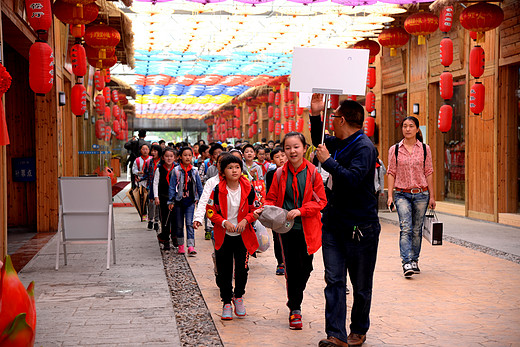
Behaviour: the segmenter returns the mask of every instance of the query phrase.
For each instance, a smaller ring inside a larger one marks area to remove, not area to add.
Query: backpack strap
[[[426,144],[422,143],[423,150],[423,154],[424,158],[423,159],[423,168],[425,165],[425,163],[427,155]],[[396,167],[398,162],[397,160],[399,149],[399,143],[396,143],[395,146],[395,151]]]

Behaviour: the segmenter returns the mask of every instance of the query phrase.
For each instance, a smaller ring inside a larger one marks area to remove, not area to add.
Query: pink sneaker
[[[188,246],[188,255],[191,256],[195,256],[197,253],[194,248],[195,247],[190,246],[189,248]]]
[[[179,245],[178,248],[178,254],[184,254],[185,252],[184,245]]]

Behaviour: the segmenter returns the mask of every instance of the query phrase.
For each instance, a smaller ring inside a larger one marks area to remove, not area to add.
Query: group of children
[[[301,305],[304,291],[312,269],[313,254],[321,247],[321,219],[320,212],[327,203],[322,177],[314,165],[305,158],[307,144],[304,136],[297,132],[289,132],[278,147],[270,148],[246,144],[233,148],[216,143],[209,145],[201,144],[196,147],[182,147],[177,153],[175,148],[152,145],[151,152],[147,145],[141,147],[141,157],[135,161],[133,171],[137,176],[138,184],[147,186],[150,192],[149,217],[148,228],[158,230],[158,220],[162,225],[157,237],[165,250],[170,250],[170,241],[180,254],[185,253],[184,228],[187,234],[187,253],[192,256],[196,254],[195,247],[194,230],[205,225],[205,239],[214,241],[214,260],[216,279],[223,305],[221,319],[233,320],[233,313],[240,318],[246,315],[244,297],[249,268],[249,256],[254,255],[259,246],[255,230],[264,205],[275,205],[288,211],[286,219],[295,221],[292,229],[283,235],[272,231],[276,261],[276,275],[285,275],[287,290],[289,314],[289,329],[302,329]]]

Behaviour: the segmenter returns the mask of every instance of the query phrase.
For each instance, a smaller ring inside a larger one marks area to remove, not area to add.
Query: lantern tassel
[[[4,108],[1,97],[0,98],[0,146],[5,146],[10,144],[10,143],[6,121]]]
[[[390,56],[396,56],[396,49],[394,48],[390,48]]]
[[[425,36],[423,35],[419,35],[418,38],[418,45],[424,45],[426,41],[425,38]]]

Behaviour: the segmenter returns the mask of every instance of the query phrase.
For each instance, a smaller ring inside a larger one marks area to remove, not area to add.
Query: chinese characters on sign
[[[36,181],[36,163],[35,158],[29,157],[31,158],[13,158],[12,160],[13,182],[31,182]]]

